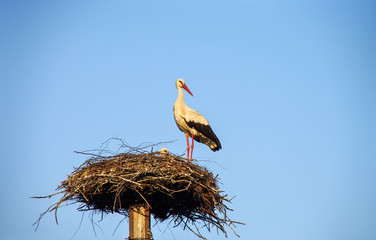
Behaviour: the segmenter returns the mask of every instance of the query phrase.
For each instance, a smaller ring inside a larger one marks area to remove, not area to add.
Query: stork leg
[[[192,162],[193,149],[194,147],[194,134],[192,134],[192,138],[191,149],[191,153],[190,158]]]
[[[189,162],[188,158],[189,160],[189,149],[190,151],[189,144],[189,138],[188,134],[186,134],[187,144],[187,161]]]

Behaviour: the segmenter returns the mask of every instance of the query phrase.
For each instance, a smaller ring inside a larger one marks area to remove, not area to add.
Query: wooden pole
[[[129,240],[147,240],[152,239],[150,228],[150,212],[149,208],[147,204],[137,204],[139,205],[134,205],[129,208]]]

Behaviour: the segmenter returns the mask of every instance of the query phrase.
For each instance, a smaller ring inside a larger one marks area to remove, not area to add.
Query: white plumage
[[[178,90],[178,97],[173,107],[175,120],[178,127],[182,132],[184,132],[187,138],[187,159],[189,159],[189,137],[193,138],[192,139],[190,160],[192,159],[192,155],[194,143],[193,140],[200,142],[210,147],[210,149],[214,151],[218,151],[221,147],[221,143],[211,128],[208,122],[201,114],[194,110],[190,108],[185,104],[184,100],[183,87],[189,94],[193,95],[186,85],[183,79],[176,79],[176,87]]]
[[[170,155],[169,151],[165,148],[161,148],[159,152],[159,156],[162,157],[166,157]]]

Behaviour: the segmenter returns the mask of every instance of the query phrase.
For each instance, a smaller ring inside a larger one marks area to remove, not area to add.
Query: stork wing
[[[200,124],[209,125],[208,121],[199,113],[196,111],[188,107],[186,109],[186,113],[184,117],[188,125],[188,122]]]
[[[196,111],[192,109],[189,108],[185,117],[186,124],[191,128],[193,128],[203,136],[198,135],[194,136],[195,140],[206,144],[206,141],[201,137],[207,138],[214,142],[217,145],[213,148],[211,147],[213,151],[215,151],[221,149],[221,145],[219,140],[213,131],[208,122],[203,116]]]

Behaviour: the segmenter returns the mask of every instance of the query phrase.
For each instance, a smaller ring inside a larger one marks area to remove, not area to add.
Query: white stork
[[[159,152],[159,156],[162,157],[166,157],[170,155],[169,151],[165,148],[161,148]]]
[[[176,79],[176,87],[178,91],[178,96],[175,102],[173,107],[175,120],[178,127],[186,136],[187,140],[187,159],[193,159],[192,158],[193,149],[194,145],[194,140],[195,140],[209,146],[212,151],[217,151],[221,148],[221,144],[219,140],[213,131],[208,122],[201,114],[187,106],[184,101],[183,88],[190,94],[193,95],[186,85],[184,79]],[[192,139],[191,148],[191,154],[189,158],[190,147],[189,149],[189,137],[193,138]]]

